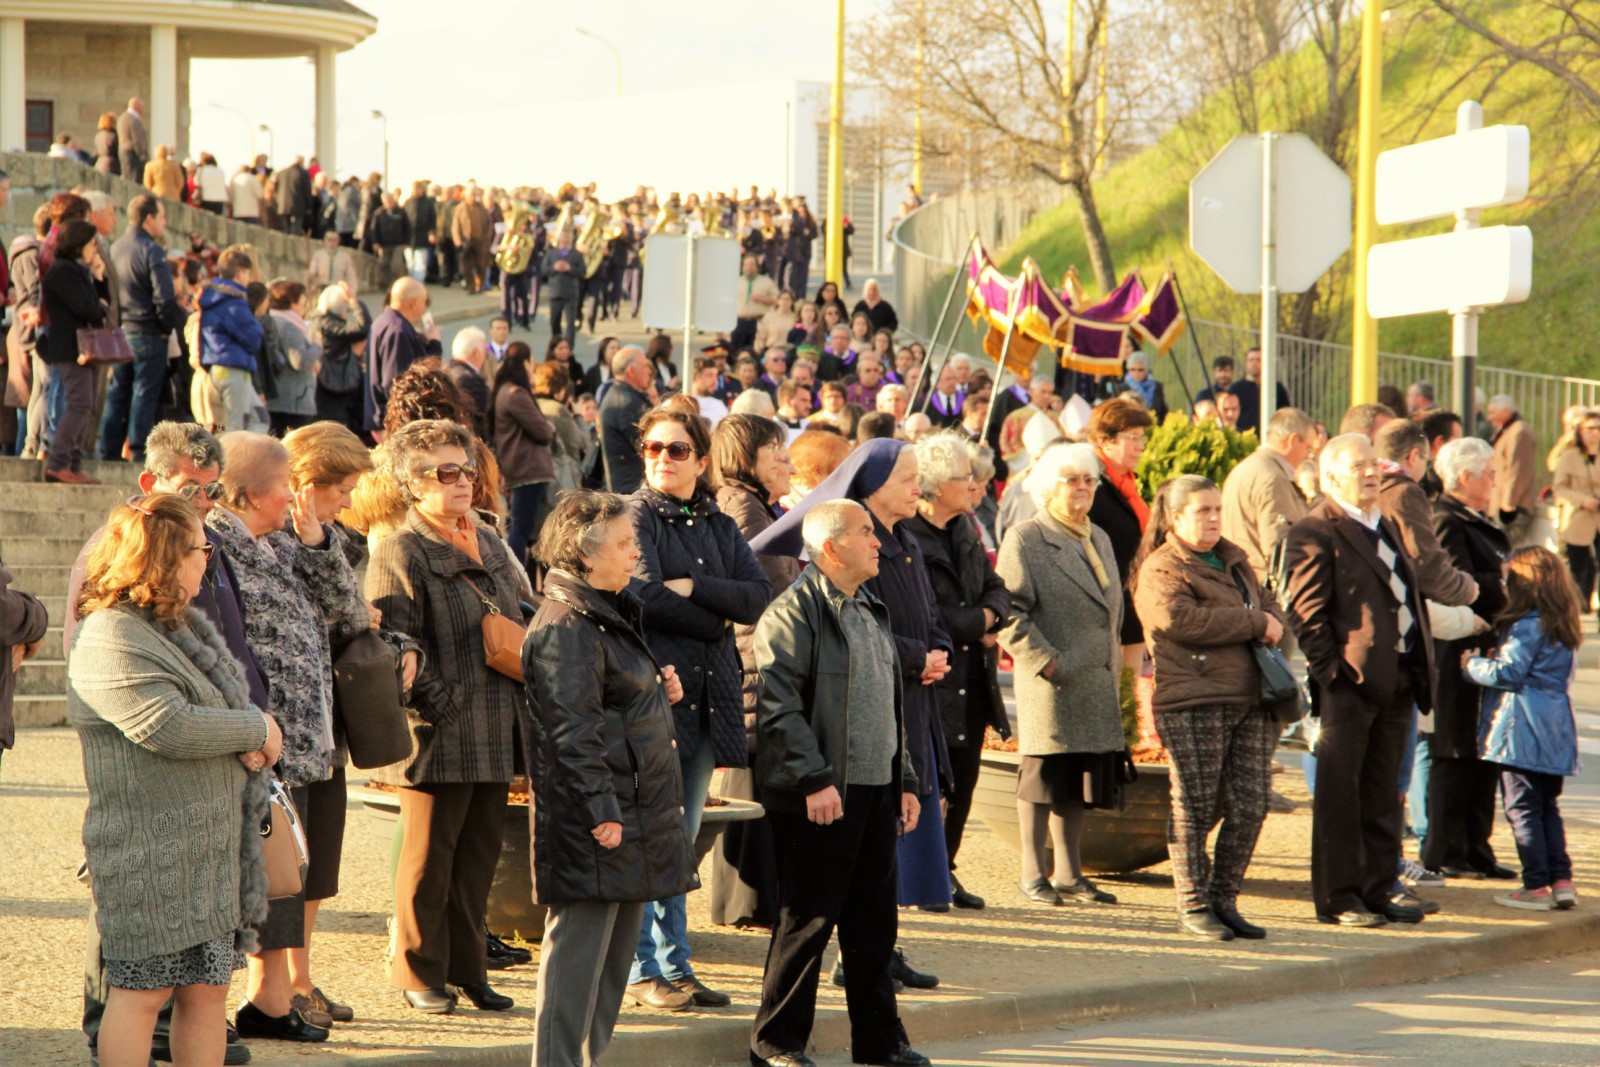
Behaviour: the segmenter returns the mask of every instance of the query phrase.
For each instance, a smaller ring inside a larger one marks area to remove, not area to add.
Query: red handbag
[[[77,329],[77,343],[81,361],[88,365],[132,363],[134,355],[124,331],[119,327],[93,327]]]

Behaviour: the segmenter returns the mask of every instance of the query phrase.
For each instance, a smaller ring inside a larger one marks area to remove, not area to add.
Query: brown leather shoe
[[[663,978],[657,976],[638,983],[628,985],[625,990],[627,997],[640,1006],[665,1011],[685,1011],[695,1002],[693,996],[676,988]]]
[[[86,485],[100,485],[99,481],[81,472],[68,469],[54,470],[47,469],[44,474],[45,481],[63,484]]]

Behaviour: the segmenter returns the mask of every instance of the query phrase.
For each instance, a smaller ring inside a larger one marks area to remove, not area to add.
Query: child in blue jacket
[[[1479,757],[1501,766],[1505,814],[1512,827],[1522,867],[1523,888],[1494,898],[1506,907],[1543,911],[1572,908],[1577,903],[1562,817],[1558,805],[1564,778],[1578,772],[1579,760],[1576,726],[1569,695],[1574,669],[1574,654],[1581,642],[1581,617],[1576,589],[1563,563],[1544,547],[1526,547],[1513,552],[1506,566],[1508,604],[1501,617],[1505,628],[1500,645],[1490,658],[1464,653],[1461,664],[1467,679],[1483,688],[1479,730]]]

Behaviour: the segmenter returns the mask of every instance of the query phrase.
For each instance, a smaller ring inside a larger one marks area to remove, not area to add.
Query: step
[[[17,675],[17,693],[21,695],[44,696],[62,696],[67,690],[66,664],[64,660],[35,658],[24,663]]]
[[[52,625],[46,632],[35,658],[41,660],[56,660],[63,659],[63,628],[59,625]]]
[[[102,522],[111,509],[139,492],[137,486],[73,486],[20,482],[0,482],[0,510],[52,513],[59,512],[89,513],[98,515]]]
[[[35,511],[15,510],[0,505],[0,545],[10,538],[23,537],[59,537],[75,539],[81,544],[104,525],[109,508],[78,511],[45,510]],[[4,493],[0,492],[0,502]]]
[[[13,712],[16,727],[57,727],[67,725],[67,701],[64,695],[37,696],[27,695],[17,695],[14,701]]]
[[[46,610],[51,626],[60,626],[65,618],[66,610],[66,596],[64,590],[58,593],[51,593],[47,595],[31,594],[41,601]]]
[[[140,465],[127,462],[86,460],[81,464],[84,473],[105,483],[126,486],[136,486],[138,476],[142,469]],[[43,483],[45,465],[42,461],[0,456],[0,482],[34,482]]]
[[[0,556],[8,567],[47,566],[65,565],[70,568],[76,560],[84,545],[84,539],[75,537],[46,537],[0,536]]]
[[[13,577],[13,587],[41,598],[48,596],[65,598],[72,568],[68,565],[35,565],[7,566]]]

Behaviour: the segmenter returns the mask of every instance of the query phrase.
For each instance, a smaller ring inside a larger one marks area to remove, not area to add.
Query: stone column
[[[177,27],[173,25],[156,25],[151,27],[151,71],[148,124],[148,137],[153,160],[156,145],[170,145],[176,151],[179,146],[178,129],[179,109],[177,68],[179,63],[177,36]]]
[[[333,173],[336,169],[337,136],[336,47],[322,44],[315,53],[315,150],[322,169],[329,172],[331,184]]]
[[[0,151],[20,151],[26,148],[26,75],[25,50],[26,22],[23,18],[8,17],[0,19]]]

